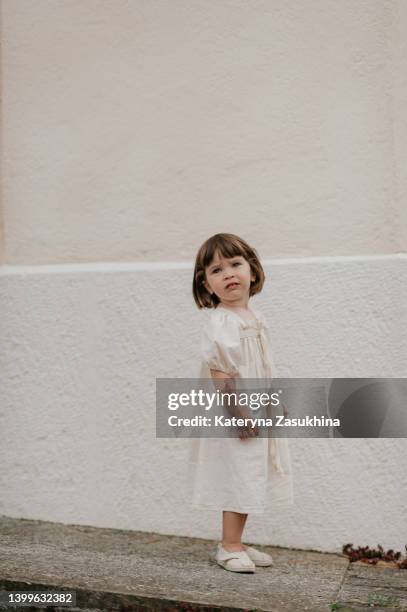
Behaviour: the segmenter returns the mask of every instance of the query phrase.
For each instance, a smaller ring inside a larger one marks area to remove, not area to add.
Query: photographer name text
[[[315,427],[340,426],[340,419],[327,418],[323,416],[319,417],[314,416],[312,417],[308,416],[299,418],[289,418],[282,415],[278,415],[274,418],[247,418],[216,416],[213,424],[213,419],[202,415],[198,415],[191,418],[179,417],[173,415],[168,418],[168,422],[171,427],[244,427],[295,427]]]

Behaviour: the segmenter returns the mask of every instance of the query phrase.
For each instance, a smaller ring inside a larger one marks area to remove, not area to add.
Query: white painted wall
[[[191,300],[191,266],[151,266],[140,264],[3,267],[0,278],[2,313],[1,369],[2,373],[0,513],[12,516],[214,538],[220,537],[220,513],[193,509],[186,494],[185,472],[188,440],[155,439],[155,377],[198,377],[200,327],[204,313],[198,312]],[[262,293],[254,298],[271,323],[275,341],[274,354],[280,377],[407,377],[406,336],[407,256],[393,257],[276,260],[266,265],[267,282]],[[324,440],[290,439],[293,461],[296,504],[291,510],[248,518],[247,540],[339,552],[344,542],[400,547],[400,536],[404,533],[407,498],[406,439]]]
[[[218,0],[114,0],[2,0],[2,24],[3,204],[6,229],[5,262],[35,264],[99,261],[147,261],[192,260],[198,244],[216,231],[230,231],[243,235],[257,246],[262,257],[364,254],[406,252],[407,240],[402,221],[406,222],[407,76],[407,3],[402,0],[284,0]]]

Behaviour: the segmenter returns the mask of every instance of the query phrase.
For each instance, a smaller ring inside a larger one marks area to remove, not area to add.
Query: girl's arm
[[[236,391],[236,387],[235,382],[233,376],[225,372],[218,370],[210,369],[211,376],[215,386],[218,391],[232,393]],[[232,406],[228,405],[227,408],[229,413],[233,416],[237,416],[238,408],[234,405]]]
[[[217,390],[227,393],[231,393],[236,392],[236,386],[234,377],[229,374],[219,370],[210,369],[212,379]],[[244,407],[229,404],[226,407],[230,415],[239,418],[250,418],[251,416]],[[254,428],[246,427],[239,428],[239,437],[242,439],[253,436],[257,436],[259,432],[257,424]]]

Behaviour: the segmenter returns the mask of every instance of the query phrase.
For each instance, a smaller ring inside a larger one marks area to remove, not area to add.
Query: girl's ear
[[[213,295],[213,293],[205,280],[203,280],[202,283],[210,295]]]

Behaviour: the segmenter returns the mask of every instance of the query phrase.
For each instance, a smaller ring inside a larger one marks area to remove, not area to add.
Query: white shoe
[[[250,573],[255,573],[255,565],[244,550],[231,552],[224,549],[219,542],[215,559],[218,564],[228,571]]]
[[[260,551],[252,547],[247,546],[244,551],[251,560],[256,566],[260,566],[264,567],[268,566],[272,566],[274,565],[272,557],[268,554]]]

